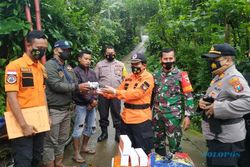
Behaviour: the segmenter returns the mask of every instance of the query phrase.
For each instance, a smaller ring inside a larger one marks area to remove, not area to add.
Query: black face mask
[[[108,55],[106,55],[106,59],[110,62],[114,60],[115,56],[116,55],[110,54]]]
[[[42,48],[39,49],[33,48],[31,52],[32,56],[37,60],[39,60],[45,55],[46,51],[46,49]]]
[[[174,63],[175,62],[163,62],[161,63],[164,69],[169,70],[173,67]]]
[[[141,68],[139,67],[131,66],[131,70],[133,74],[137,74],[141,73]]]
[[[63,51],[62,53],[61,51],[59,57],[63,60],[67,60],[69,58],[70,54],[70,52],[68,51]]]
[[[220,62],[221,61],[209,61],[209,65],[210,71],[214,71],[222,67],[222,66]]]

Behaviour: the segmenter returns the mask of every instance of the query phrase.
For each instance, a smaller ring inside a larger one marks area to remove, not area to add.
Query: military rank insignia
[[[150,85],[146,80],[141,86],[141,87],[144,91],[145,92],[146,92]]]
[[[239,79],[240,78],[235,77],[231,78],[232,79],[228,82],[233,86],[235,92],[239,93],[240,92],[244,90],[244,88],[240,82]]]
[[[17,82],[17,72],[13,70],[8,70],[7,73],[6,82],[10,84],[13,84]]]

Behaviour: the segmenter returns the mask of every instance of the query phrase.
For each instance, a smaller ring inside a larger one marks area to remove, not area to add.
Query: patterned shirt
[[[194,103],[193,99],[192,94],[191,92],[185,93],[183,93],[182,83],[183,81],[182,75],[182,71],[177,68],[174,68],[173,70],[168,73],[164,72],[162,68],[154,74],[154,78],[155,84],[154,93],[153,110],[154,116],[158,116],[156,115],[161,114],[164,116],[168,118],[172,118],[174,117],[178,119],[182,118],[183,111],[185,115],[185,116],[189,116],[193,113]]]

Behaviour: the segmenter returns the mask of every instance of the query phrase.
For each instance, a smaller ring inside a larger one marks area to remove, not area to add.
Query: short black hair
[[[90,54],[91,56],[92,52],[89,50],[82,50],[78,55],[79,59],[80,58],[85,54]]]
[[[30,43],[35,39],[47,39],[47,37],[44,33],[44,32],[38,30],[35,30],[31,31],[27,34],[26,39],[28,43]]]
[[[168,53],[173,51],[174,52],[175,52],[174,49],[170,48],[166,48],[162,49],[159,55],[161,58],[163,53]]]
[[[108,49],[113,49],[115,48],[111,45],[107,45],[106,47],[105,45],[105,51]]]

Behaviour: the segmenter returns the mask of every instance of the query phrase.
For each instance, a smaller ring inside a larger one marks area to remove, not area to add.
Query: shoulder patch
[[[234,77],[232,78],[231,78],[229,82],[233,87],[235,92],[239,93],[240,92],[244,90],[244,88],[242,84],[241,85],[240,81],[238,77]]]
[[[7,74],[6,82],[10,84],[13,84],[17,82],[17,76],[14,74]]]
[[[189,93],[193,91],[193,89],[188,76],[187,72],[183,71],[182,73],[181,71],[181,82],[183,93]]]
[[[64,76],[64,75],[63,71],[59,71],[58,73],[61,78],[65,77]]]

